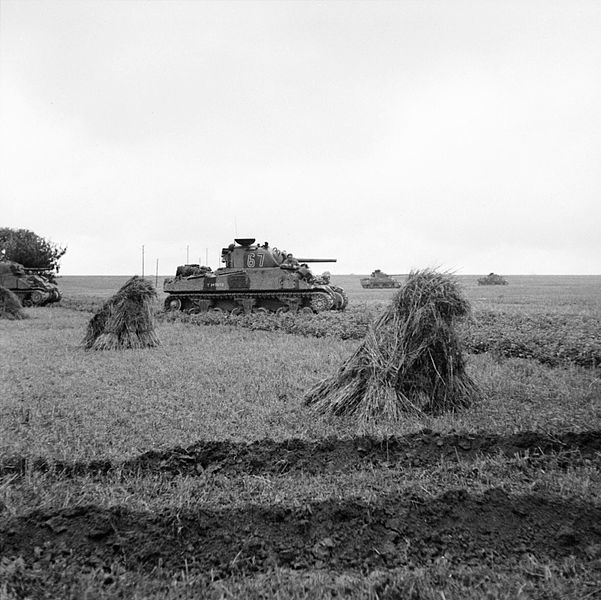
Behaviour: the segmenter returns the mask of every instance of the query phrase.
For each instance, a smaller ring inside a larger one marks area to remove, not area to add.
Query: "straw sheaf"
[[[363,419],[382,417],[397,420],[408,412],[423,414],[438,414],[470,405],[477,395],[476,387],[465,371],[465,363],[454,325],[456,318],[468,315],[470,308],[451,275],[430,270],[412,271],[406,283],[393,298],[390,306],[368,330],[365,339],[334,376],[319,383],[306,394],[305,403],[311,405],[319,412],[328,412],[339,415],[351,414]]]
[[[0,286],[0,319],[19,320],[27,318],[27,316],[23,309],[19,299],[12,291],[4,287]]]
[[[84,349],[102,350],[151,347],[159,345],[159,341],[154,330],[154,319],[152,311],[152,303],[156,296],[156,292],[151,283],[140,277],[134,276],[112,297],[106,301],[100,310],[89,322],[83,343]]]

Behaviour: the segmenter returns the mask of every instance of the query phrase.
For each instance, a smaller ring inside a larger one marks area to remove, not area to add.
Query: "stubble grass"
[[[356,347],[356,342],[327,338],[313,339],[270,332],[218,327],[191,328],[180,322],[160,324],[156,331],[163,344],[159,348],[89,353],[80,348],[86,317],[74,311],[30,309],[31,320],[4,322],[2,348],[6,364],[0,377],[2,397],[0,432],[0,448],[5,455],[20,454],[61,460],[124,459],[148,450],[188,445],[199,439],[229,439],[248,441],[265,438],[282,439],[294,437],[317,439],[330,435],[345,437],[366,433],[382,436],[407,434],[426,427],[443,432],[455,429],[507,433],[529,429],[541,431],[584,430],[597,427],[601,413],[601,384],[597,371],[575,367],[555,369],[520,359],[497,360],[488,355],[470,356],[468,370],[483,391],[482,400],[470,409],[437,417],[409,417],[400,423],[361,424],[351,418],[316,416],[302,406],[302,395],[311,385],[334,372]]]
[[[3,458],[18,456],[32,462],[38,457],[67,462],[100,460],[123,461],[150,450],[182,448],[199,440],[321,439],[328,436],[349,438],[366,433],[382,437],[416,432],[426,427],[435,432],[497,433],[504,435],[530,429],[554,435],[561,432],[598,430],[601,423],[601,381],[599,370],[569,365],[554,368],[526,358],[499,359],[488,353],[468,356],[467,370],[483,391],[482,401],[468,409],[438,417],[408,417],[404,422],[361,425],[351,419],[314,415],[301,404],[304,391],[333,372],[356,348],[357,340],[295,336],[275,331],[255,331],[226,326],[194,327],[182,322],[160,322],[156,331],[163,345],[154,349],[87,353],[80,347],[89,313],[58,307],[47,309],[28,309],[30,320],[0,323],[0,345],[3,367],[0,377],[0,453]],[[532,494],[599,506],[601,483],[599,457],[580,461],[556,455],[539,457],[498,455],[468,461],[443,459],[431,467],[393,464],[344,472],[298,473],[229,476],[208,470],[193,477],[163,473],[123,473],[117,468],[105,474],[65,476],[59,471],[28,469],[21,475],[8,475],[0,481],[0,521],[28,516],[33,511],[90,505],[106,508],[120,507],[148,514],[253,506],[301,507],[321,502],[354,498],[369,504],[388,494],[435,498],[452,489],[477,494],[498,487],[513,496]],[[275,568],[265,573],[234,575],[223,580],[206,574],[165,571],[158,565],[152,572],[128,570],[120,563],[81,570],[67,559],[51,568],[13,556],[1,562],[0,575],[13,587],[0,587],[0,595],[13,599],[19,585],[68,597],[131,598],[353,598],[592,598],[601,591],[601,561],[580,565],[573,557],[551,562],[525,550],[521,562],[510,572],[484,565],[449,565],[443,557],[428,568],[400,568],[362,572],[343,572],[334,569],[296,570]],[[479,304],[535,313],[545,304],[541,289],[532,286],[511,292],[512,279],[499,299],[499,290],[472,290],[492,297]],[[595,315],[596,308],[583,296],[573,304],[558,295],[543,308],[561,314]],[[383,297],[368,300],[374,310]]]

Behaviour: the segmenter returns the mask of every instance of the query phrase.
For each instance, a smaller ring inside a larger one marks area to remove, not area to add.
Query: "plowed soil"
[[[511,570],[530,552],[541,560],[560,561],[570,556],[588,564],[601,561],[601,508],[598,504],[541,495],[511,495],[497,487],[479,495],[459,488],[434,497],[416,489],[416,494],[382,494],[374,503],[354,498],[315,502],[296,507],[285,505],[246,505],[240,508],[169,510],[154,513],[134,511],[126,507],[104,508],[92,505],[53,510],[38,510],[16,517],[0,516],[0,556],[14,559],[21,556],[33,568],[62,577],[64,565],[84,571],[120,565],[127,571],[149,573],[158,567],[170,573],[211,573],[211,577],[258,573],[276,567],[299,570],[324,568],[336,572],[428,566],[444,556],[451,565],[472,565]],[[243,444],[228,442],[204,442],[164,452],[149,452],[125,463],[113,464],[109,462],[56,464],[18,459],[4,463],[3,472],[19,476],[31,468],[53,469],[57,477],[106,473],[112,469],[194,475],[211,469],[230,474],[297,472],[301,474],[379,465],[381,469],[434,464],[443,457],[453,460],[493,454],[565,457],[568,465],[579,459],[598,459],[601,448],[600,432],[568,433],[554,438],[531,432],[510,436],[480,435],[438,435],[427,430],[415,435],[381,441],[366,437],[349,440],[262,442]]]
[[[443,555],[452,563],[488,565],[498,567],[515,565],[524,553],[531,552],[542,558],[557,559],[570,555],[586,559],[601,555],[601,508],[580,503],[555,500],[536,496],[509,496],[498,488],[481,495],[470,495],[462,490],[448,492],[438,498],[387,496],[372,504],[351,500],[310,504],[301,509],[250,506],[243,509],[153,514],[132,512],[121,508],[109,510],[86,506],[49,512],[40,511],[3,523],[0,532],[0,551],[3,555],[19,556],[48,565],[65,556],[83,568],[112,564],[117,560],[129,569],[150,570],[159,565],[173,572],[186,568],[223,576],[236,572],[258,572],[275,565],[296,569],[327,567],[334,570],[369,569],[376,567],[425,566]]]
[[[71,463],[13,457],[0,462],[0,475],[19,475],[30,469],[42,471],[54,470],[64,476],[103,473],[118,469],[125,472],[164,472],[186,475],[194,475],[210,470],[230,475],[249,474],[279,474],[291,472],[302,472],[312,474],[376,466],[396,468],[403,467],[425,467],[437,464],[442,459],[454,461],[492,455],[542,457],[551,454],[570,465],[601,452],[601,431],[591,431],[577,433],[569,432],[552,436],[535,432],[523,432],[507,436],[488,434],[440,434],[425,430],[419,433],[401,437],[391,437],[383,440],[365,436],[349,439],[327,439],[315,442],[298,439],[282,441],[262,440],[251,443],[241,443],[226,441],[202,441],[185,448],[179,447],[164,451],[151,451],[123,463],[107,461],[76,462]]]

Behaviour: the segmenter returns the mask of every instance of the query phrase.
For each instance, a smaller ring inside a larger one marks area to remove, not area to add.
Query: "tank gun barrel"
[[[299,258],[295,257],[298,262],[303,263],[316,263],[333,262],[337,262],[337,259],[323,258]]]

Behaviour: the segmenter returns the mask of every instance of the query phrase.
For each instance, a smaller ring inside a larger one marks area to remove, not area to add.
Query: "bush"
[[[474,353],[490,352],[498,356],[528,358],[553,366],[570,363],[586,367],[601,367],[601,325],[597,319],[588,316],[547,314],[527,315],[501,313],[490,311],[478,311],[471,323],[463,325],[462,336],[467,349]]]
[[[314,337],[335,337],[341,339],[361,339],[365,336],[369,323],[373,321],[377,313],[356,310],[343,313],[330,311],[311,315],[303,313],[266,314],[258,313],[235,315],[213,312],[191,314],[176,312],[159,313],[156,317],[160,320],[173,321],[179,321],[196,325],[224,325],[247,328],[252,330],[279,331],[286,333]]]
[[[55,273],[58,273],[60,267],[59,262],[61,258],[67,251],[67,247],[61,247],[27,229],[14,229],[6,228],[0,228],[0,250],[3,255],[4,259],[16,262],[22,265],[27,269],[35,269],[54,283]]]
[[[499,356],[529,358],[551,366],[571,364],[592,368],[601,366],[601,325],[597,319],[585,316],[548,314],[530,315],[511,314],[481,310],[474,312],[472,320],[458,325],[459,334],[466,350],[475,354],[489,352]],[[359,340],[365,337],[369,324],[376,320],[383,308],[373,310],[358,307],[344,312],[330,312],[311,315],[287,313],[282,315],[268,314],[252,314],[235,316],[219,313],[203,313],[192,315],[184,313],[160,313],[156,316],[161,320],[171,321],[176,320],[196,325],[223,325],[248,328],[253,330],[279,331],[291,334],[318,337],[334,337],[346,340]]]

